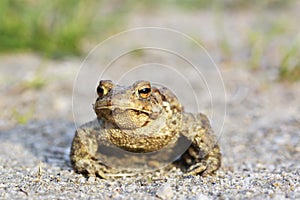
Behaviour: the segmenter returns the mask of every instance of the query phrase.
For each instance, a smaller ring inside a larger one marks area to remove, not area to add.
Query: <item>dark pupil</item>
[[[102,87],[98,86],[97,89],[97,91],[98,95],[102,96],[104,91]]]
[[[142,94],[147,94],[152,90],[149,88],[144,88],[138,91]]]

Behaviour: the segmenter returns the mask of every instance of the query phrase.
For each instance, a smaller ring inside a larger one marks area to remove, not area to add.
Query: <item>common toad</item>
[[[220,166],[221,162],[221,152],[208,120],[206,116],[200,113],[198,114],[184,113],[183,108],[174,94],[168,89],[164,87],[154,87],[147,81],[138,81],[130,86],[123,86],[117,85],[108,80],[101,80],[97,89],[98,96],[94,105],[94,110],[97,116],[96,120],[87,123],[77,129],[72,145],[70,155],[72,166],[78,172],[90,176],[97,176],[106,178],[120,174],[131,175],[166,167],[171,165],[181,168],[186,175],[209,175],[216,171]]]

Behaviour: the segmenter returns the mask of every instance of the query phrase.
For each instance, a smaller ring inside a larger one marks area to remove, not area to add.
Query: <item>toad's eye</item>
[[[107,88],[106,88],[102,86],[98,86],[97,89],[98,96],[101,97],[105,96],[108,92]]]
[[[151,92],[151,88],[147,86],[147,87],[142,88],[138,90],[139,96],[142,98],[148,98],[150,96]]]

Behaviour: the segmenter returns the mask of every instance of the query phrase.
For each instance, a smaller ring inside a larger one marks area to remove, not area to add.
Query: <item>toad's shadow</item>
[[[64,168],[69,168],[71,167],[69,158],[69,154],[72,141],[73,136],[74,138],[75,127],[74,123],[68,121],[56,120],[46,120],[42,121],[33,121],[25,125],[21,125],[17,126],[12,129],[5,131],[0,131],[0,146],[1,144],[0,158],[3,157],[13,160],[17,159],[20,164],[30,164],[36,160],[38,160],[50,165],[57,166]],[[34,156],[30,158],[23,158],[26,156]],[[29,152],[27,154],[24,152]]]
[[[25,125],[20,125],[6,131],[0,131],[0,160],[14,160],[18,161],[19,165],[34,166],[40,161],[51,166],[56,166],[65,169],[71,169],[70,156],[70,150],[76,127],[74,123],[68,121],[58,120],[45,120],[41,121],[33,121]],[[122,159],[120,159],[120,151],[124,151],[119,149],[107,149],[103,148],[103,152],[104,154],[102,159],[105,158],[105,150],[112,156],[105,160],[112,166],[116,168],[115,166],[121,166],[127,168],[126,163],[131,167],[135,166],[137,170],[144,170],[146,161],[150,163],[156,169],[171,163],[168,158],[164,158],[158,153],[158,159],[154,152],[154,158],[161,162],[153,162],[149,157],[137,156],[136,163],[133,163],[134,159],[129,159],[126,156]],[[182,151],[178,146],[186,146],[191,143],[183,138],[182,138],[174,148],[171,154],[166,154],[177,159],[176,155],[181,155]],[[134,153],[133,157],[130,153],[131,158],[136,156]],[[138,164],[137,168],[134,164]],[[128,159],[127,162],[123,159]],[[151,154],[148,155],[152,158]]]

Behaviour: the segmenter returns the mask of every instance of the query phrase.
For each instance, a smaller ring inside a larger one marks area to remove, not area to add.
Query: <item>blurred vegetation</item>
[[[30,50],[38,52],[48,57],[58,58],[67,55],[80,55],[84,39],[95,33],[101,29],[100,33],[110,30],[115,25],[112,21],[117,21],[116,18],[121,16],[120,9],[116,9],[113,13],[106,13],[101,17],[97,17],[97,15],[101,10],[102,1],[92,0],[88,1],[72,0],[54,0],[50,1],[44,0],[0,0],[0,51],[9,51]],[[94,28],[95,23],[99,25]]]
[[[248,33],[248,39],[250,50],[251,50],[249,62],[250,66],[254,69],[258,69],[261,64],[261,63],[266,52],[270,49],[270,45],[273,41],[280,40],[282,36],[287,35],[289,31],[290,26],[287,22],[288,19],[285,19],[279,18],[276,20],[266,20],[262,22],[260,20],[258,23],[254,28],[249,30]]]
[[[19,124],[24,124],[28,123],[31,119],[33,119],[34,114],[35,112],[35,108],[34,104],[32,104],[30,105],[28,110],[26,110],[26,113],[23,109],[22,111],[24,112],[20,112],[17,108],[13,108],[12,113],[12,118]]]
[[[279,79],[282,81],[287,81],[292,82],[300,80],[300,37],[299,37],[294,41],[292,41],[292,44],[282,51],[283,57],[280,64],[279,73]]]
[[[270,10],[283,9],[293,4],[293,0],[286,1],[278,0],[255,0],[251,1],[239,0],[216,0],[212,1],[204,0],[167,0],[163,1],[155,0],[150,1],[146,0],[113,0],[109,1],[101,0],[91,0],[87,1],[73,0],[54,0],[50,1],[44,0],[0,0],[0,52],[32,51],[37,52],[46,57],[55,58],[60,58],[70,55],[81,55],[84,51],[84,46],[95,41],[99,42],[109,36],[126,28],[126,18],[131,13],[137,11],[145,12],[171,7],[188,11],[211,8],[216,16],[216,24],[219,29],[219,42],[221,50],[225,56],[231,57],[232,52],[231,47],[224,31],[222,13],[225,10],[241,10],[255,7],[257,10],[267,8]],[[285,21],[273,20],[270,26],[265,29],[265,25],[260,24],[258,29],[250,30],[247,36],[251,53],[249,60],[249,64],[253,69],[257,69],[260,65],[269,44],[280,35],[284,34],[287,30]],[[299,71],[300,60],[295,61],[295,57],[299,56],[299,42],[298,45],[283,47],[282,58],[280,62],[279,73],[280,80],[296,80],[300,79]],[[35,87],[42,87],[40,80],[36,79],[31,85]]]
[[[215,4],[223,4],[228,8],[237,8],[251,6],[253,2],[241,0],[209,1],[207,0],[188,0],[184,1],[178,0],[171,0],[161,1],[155,0],[151,1],[143,0],[133,0],[129,1],[115,0],[110,1],[98,0],[81,1],[79,0],[54,0],[50,1],[44,0],[0,0],[0,51],[12,51],[29,50],[38,52],[48,57],[57,58],[67,55],[80,55],[82,52],[84,41],[96,35],[102,37],[117,27],[121,30],[120,26],[125,15],[134,10],[156,8],[164,6],[174,6],[179,8],[196,9],[206,8]],[[261,1],[255,0],[255,2],[262,5],[267,4],[283,6],[291,1],[281,1],[277,0],[265,1]]]

